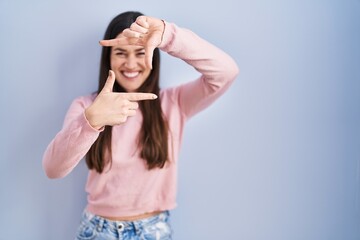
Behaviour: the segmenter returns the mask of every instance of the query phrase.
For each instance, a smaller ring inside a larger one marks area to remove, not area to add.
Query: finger
[[[145,34],[148,33],[148,29],[143,27],[138,24],[134,22],[134,23],[131,24],[130,29],[131,30],[137,32],[141,34]]]
[[[120,125],[121,124],[125,123],[127,121],[127,117],[129,116],[122,114],[120,114],[117,118],[116,124]]]
[[[132,101],[128,100],[126,96],[127,96],[127,94],[125,95],[120,95],[120,96],[119,100],[122,101],[118,103],[121,105],[122,105],[125,110],[135,110],[139,108],[139,106],[138,102],[134,101]]]
[[[136,110],[131,110],[130,108],[127,112],[127,116],[131,116],[129,117],[134,116],[136,115]]]
[[[137,16],[136,23],[142,27],[147,29],[149,28],[149,24],[147,20],[147,17],[145,16],[139,16],[138,18]]]
[[[109,75],[102,90],[101,89],[101,93],[108,93],[113,91],[113,87],[115,82],[115,75],[113,71],[111,70],[109,70]]]
[[[118,38],[114,39],[106,40],[101,40],[99,41],[100,45],[107,47],[114,46],[121,44],[123,41],[122,39]]]
[[[157,95],[150,93],[117,93],[130,101],[134,101],[149,100],[153,100],[157,98]]]
[[[136,102],[129,102],[128,107],[130,110],[135,110],[139,108],[139,104]]]
[[[145,60],[146,66],[150,68],[151,70],[152,68],[153,52],[155,48],[152,46],[145,46]]]
[[[123,37],[118,37],[118,38],[106,40],[101,40],[100,39],[99,44],[105,47],[109,47],[113,46],[120,45],[128,44],[129,42],[129,40],[127,38]]]
[[[131,39],[132,38],[139,38],[141,37],[143,33],[130,29],[125,29],[122,33],[123,36]]]

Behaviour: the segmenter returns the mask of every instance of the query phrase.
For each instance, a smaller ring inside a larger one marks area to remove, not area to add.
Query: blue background
[[[154,1],[76,0],[50,1],[0,0],[0,108],[1,112],[0,157],[1,161],[0,174],[0,239],[73,240],[86,199],[84,188],[87,171],[84,161],[65,179],[47,180],[41,165],[42,155],[48,143],[61,128],[63,119],[71,101],[76,97],[96,90],[100,52],[99,42],[108,23],[116,14],[128,10],[137,10],[190,29],[230,54],[239,65],[241,72],[231,89],[212,106],[193,118],[186,127],[179,169],[178,208],[171,213],[176,239],[313,240],[353,240],[360,238],[360,0],[276,0],[268,1],[262,0],[244,1],[240,0],[206,1]],[[181,61],[162,53],[162,87],[173,86],[197,77],[198,73]]]

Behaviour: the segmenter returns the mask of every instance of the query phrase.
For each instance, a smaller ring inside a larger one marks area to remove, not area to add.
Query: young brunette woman
[[[189,30],[179,27],[173,23],[144,15],[138,12],[124,12],[113,19],[108,26],[104,38],[99,44],[103,45],[101,59],[98,93],[76,98],[72,103],[66,115],[62,129],[54,138],[48,146],[43,156],[43,166],[48,178],[64,178],[85,157],[89,172],[86,188],[88,202],[84,211],[76,239],[172,239],[172,231],[169,222],[169,211],[176,207],[177,162],[185,124],[190,118],[211,104],[223,94],[238,75],[238,67],[232,58],[221,50],[201,38]],[[160,89],[159,84],[160,50],[193,66],[201,75],[196,79],[172,88]]]

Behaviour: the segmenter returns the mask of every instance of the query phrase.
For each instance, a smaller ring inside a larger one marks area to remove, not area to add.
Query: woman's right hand
[[[128,117],[135,115],[138,108],[139,107],[137,102],[143,100],[153,100],[157,98],[156,94],[148,93],[116,93],[112,91],[115,81],[115,76],[114,72],[110,69],[108,78],[103,88],[94,101],[85,111],[85,115],[88,121],[92,127],[99,130],[107,125],[113,126],[122,124],[126,122]]]

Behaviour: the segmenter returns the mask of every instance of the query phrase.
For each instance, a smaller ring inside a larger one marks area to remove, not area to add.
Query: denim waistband
[[[97,226],[98,230],[100,230],[104,228],[109,228],[114,230],[118,230],[121,229],[122,231],[127,230],[134,230],[139,229],[149,224],[153,224],[159,221],[167,221],[169,217],[169,211],[167,210],[160,213],[156,215],[146,218],[138,220],[130,221],[116,221],[107,219],[89,212],[85,209],[83,213],[83,218],[91,222],[95,225]]]

